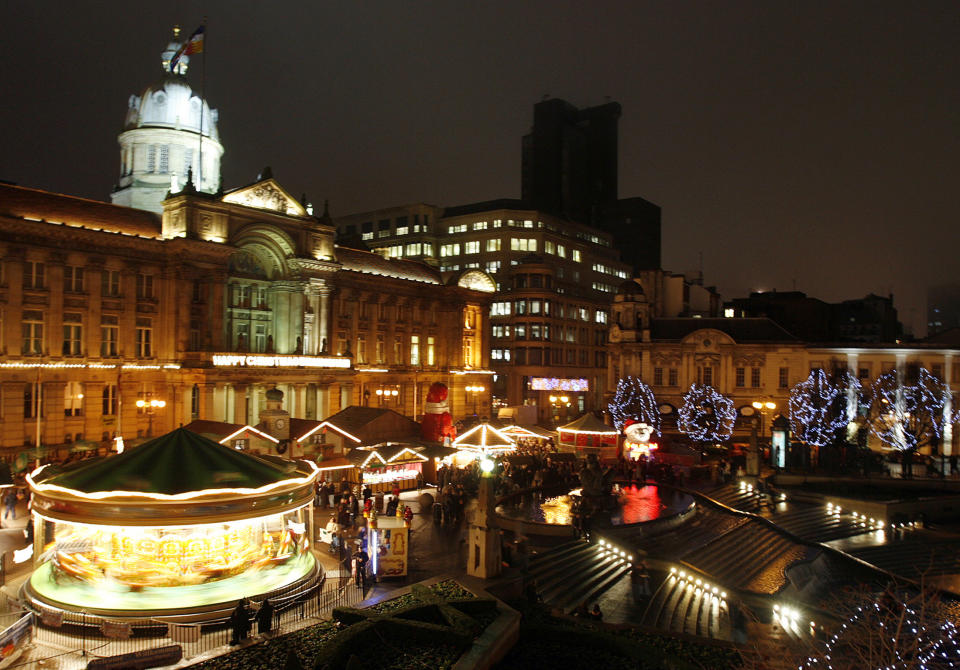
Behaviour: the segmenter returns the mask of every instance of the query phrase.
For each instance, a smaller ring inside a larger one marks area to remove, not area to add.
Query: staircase
[[[681,633],[722,640],[732,640],[732,630],[727,602],[708,590],[700,589],[672,574],[663,582],[654,595],[645,612],[641,621],[643,625],[674,633]]]
[[[594,602],[601,595],[629,573],[630,565],[626,558],[615,556],[601,547],[578,539],[532,558],[528,570],[529,576],[536,580],[538,589],[544,603],[567,611],[583,602]]]

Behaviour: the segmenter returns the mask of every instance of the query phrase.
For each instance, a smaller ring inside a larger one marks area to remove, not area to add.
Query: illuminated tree
[[[694,383],[683,397],[678,419],[678,428],[693,440],[699,442],[724,442],[731,436],[736,415],[734,404],[731,400],[718,392],[712,386]]]
[[[608,408],[617,429],[622,431],[625,421],[629,420],[644,423],[651,427],[656,434],[660,435],[661,418],[658,406],[653,393],[649,386],[633,375],[618,380],[616,392]]]
[[[960,667],[960,633],[949,609],[951,604],[932,589],[894,583],[879,591],[864,587],[840,592],[821,607],[821,611],[829,612],[832,622],[819,617],[814,626],[792,609],[775,613],[778,625],[794,632],[785,645],[783,638],[758,640],[741,651],[744,670],[757,670],[773,667],[789,667],[801,670],[943,670]]]
[[[911,465],[913,454],[920,448],[938,443],[948,422],[956,420],[956,416],[946,410],[949,390],[939,379],[921,367],[912,367],[902,372],[893,370],[878,377],[872,385],[868,421],[869,430],[887,447],[900,451],[903,455],[902,477],[911,477]]]
[[[794,436],[808,444],[822,447],[835,441],[853,418],[847,407],[854,407],[860,391],[860,384],[849,372],[845,371],[830,377],[820,368],[811,371],[807,379],[799,383],[791,390],[789,403],[791,430]],[[851,391],[855,394],[854,399],[849,398]]]

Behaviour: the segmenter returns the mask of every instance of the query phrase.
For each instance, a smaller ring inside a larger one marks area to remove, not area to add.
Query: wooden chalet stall
[[[583,457],[592,454],[603,460],[617,461],[620,438],[620,432],[604,423],[593,414],[588,412],[576,420],[558,428],[559,441],[558,447],[561,452],[573,453],[578,457]]]

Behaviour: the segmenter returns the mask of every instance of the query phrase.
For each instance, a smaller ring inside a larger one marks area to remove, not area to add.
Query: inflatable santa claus
[[[421,435],[425,440],[441,442],[448,436],[451,440],[457,435],[452,423],[447,400],[448,396],[448,389],[446,385],[439,382],[434,382],[429,389],[424,409],[424,414],[421,424]]]

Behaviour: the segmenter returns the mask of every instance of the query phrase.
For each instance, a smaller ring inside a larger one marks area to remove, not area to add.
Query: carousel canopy
[[[237,451],[184,428],[180,428],[118,455],[85,461],[61,468],[50,467],[36,476],[37,483],[57,486],[85,493],[120,491],[173,495],[204,490],[232,488],[256,489],[297,477],[309,476],[309,471],[299,469],[296,462],[255,456]]]
[[[562,432],[587,433],[609,435],[619,435],[619,431],[612,427],[606,424],[592,413],[588,412],[576,420],[557,429]]]
[[[457,449],[477,450],[481,451],[515,449],[516,445],[515,441],[505,434],[488,423],[484,422],[472,428],[455,439],[451,445]]]

